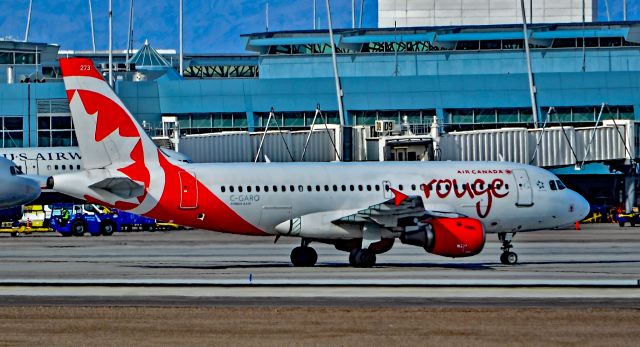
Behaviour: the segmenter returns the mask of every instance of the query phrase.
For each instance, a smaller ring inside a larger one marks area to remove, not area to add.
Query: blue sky
[[[185,52],[192,53],[204,52],[227,53],[245,51],[239,35],[247,33],[265,31],[265,8],[267,0],[185,0],[184,23]],[[33,0],[33,10],[30,34],[30,41],[57,43],[64,49],[86,50],[91,49],[91,43],[88,0]],[[134,48],[140,47],[146,38],[156,48],[178,48],[178,0],[134,0],[135,14]],[[269,0],[269,31],[312,29],[313,23],[312,8],[313,0]],[[24,38],[28,0],[0,0],[0,37]],[[114,12],[114,49],[126,48],[129,0],[113,0]],[[97,49],[108,49],[107,0],[92,0]],[[334,27],[345,28],[351,27],[351,0],[331,0],[334,23]],[[364,27],[373,27],[377,26],[377,0],[365,0]],[[622,19],[622,0],[609,0],[609,7],[612,20]],[[628,0],[628,17],[632,20],[640,20],[639,0]],[[317,0],[320,28],[326,28],[325,0]],[[599,0],[599,20],[606,20],[605,1]]]

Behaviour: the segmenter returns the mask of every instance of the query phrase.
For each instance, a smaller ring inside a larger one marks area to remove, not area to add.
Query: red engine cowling
[[[419,227],[413,230],[408,230],[403,233],[400,240],[405,243],[423,247],[427,252],[438,255],[450,257],[467,257],[475,255],[481,252],[485,243],[485,233],[482,225],[480,221],[476,219],[463,217],[457,218],[434,218],[423,221]]]

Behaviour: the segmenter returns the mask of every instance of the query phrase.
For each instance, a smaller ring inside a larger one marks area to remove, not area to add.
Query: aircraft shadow
[[[250,264],[211,265],[161,265],[157,264],[151,265],[128,265],[125,267],[130,267],[150,269],[180,269],[203,270],[218,270],[241,269],[248,269],[252,268],[256,269],[283,268],[295,268],[289,263],[252,263]],[[493,270],[493,268],[484,264],[476,263],[454,264],[442,264],[410,263],[395,264],[383,263],[375,265],[374,269],[409,268],[428,268],[432,269],[439,268],[469,270]],[[320,263],[312,268],[351,268],[350,264],[346,263]]]

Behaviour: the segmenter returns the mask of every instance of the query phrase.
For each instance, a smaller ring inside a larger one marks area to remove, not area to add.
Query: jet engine
[[[438,255],[449,257],[467,257],[475,255],[481,252],[485,243],[485,233],[480,220],[463,217],[457,218],[433,218],[425,220],[412,227],[405,227],[405,231],[401,235],[400,239],[402,243],[423,247],[427,252]]]

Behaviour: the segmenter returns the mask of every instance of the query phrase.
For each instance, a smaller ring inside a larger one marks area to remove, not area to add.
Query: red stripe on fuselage
[[[235,234],[254,235],[268,235],[242,218],[237,213],[224,203],[203,184],[195,178],[198,191],[198,207],[193,209],[180,209],[181,187],[179,172],[185,172],[190,175],[188,171],[172,164],[159,152],[159,162],[165,174],[165,185],[163,193],[156,207],[145,215],[154,218],[164,220],[170,219],[175,223],[196,228]],[[202,220],[197,218],[204,215]]]

